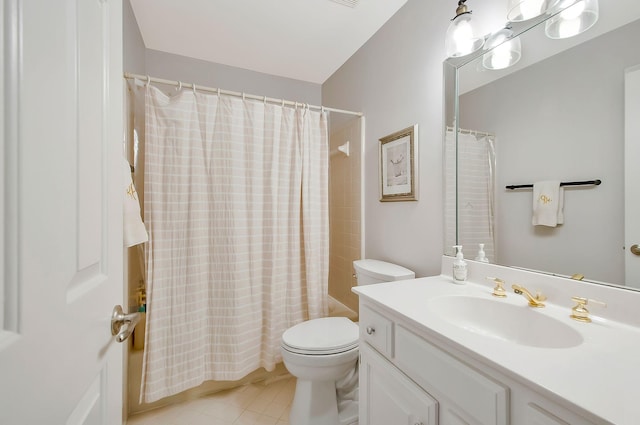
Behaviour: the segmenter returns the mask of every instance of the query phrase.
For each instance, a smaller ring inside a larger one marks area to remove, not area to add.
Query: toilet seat
[[[282,334],[282,347],[286,350],[295,353],[307,355],[325,355],[336,354],[351,350],[358,347],[358,341],[359,333],[358,326],[350,320],[344,317],[328,317],[324,318],[314,319],[300,323],[290,328]]]

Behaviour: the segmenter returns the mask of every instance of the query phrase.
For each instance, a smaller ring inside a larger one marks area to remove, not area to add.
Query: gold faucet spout
[[[517,284],[512,284],[512,288],[516,294],[522,295],[528,300],[529,306],[538,308],[545,307],[545,305],[543,302],[546,298],[540,295],[533,296],[526,288],[522,286]]]

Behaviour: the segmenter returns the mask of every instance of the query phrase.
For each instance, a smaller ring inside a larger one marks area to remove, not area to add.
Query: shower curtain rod
[[[495,137],[495,135],[491,133],[473,130],[459,128],[458,131],[463,134],[470,134],[479,136],[494,137]],[[446,127],[447,131],[453,131],[455,127],[448,126]]]
[[[264,101],[264,102],[277,103],[284,105],[294,106],[299,105],[304,105],[311,109],[321,110],[363,117],[363,113],[322,106],[309,105],[301,102],[288,101],[283,99],[271,98],[265,96],[261,96],[219,89],[202,86],[198,86],[193,83],[183,83],[179,81],[157,78],[144,75],[128,73],[124,73],[124,79],[137,79],[148,83],[152,82],[180,87],[191,88],[195,90],[210,92],[232,96]]]

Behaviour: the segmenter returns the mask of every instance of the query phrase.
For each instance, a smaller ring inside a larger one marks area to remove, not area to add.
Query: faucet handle
[[[506,292],[503,286],[504,282],[505,283],[502,279],[494,277],[486,277],[487,280],[491,280],[495,282],[496,285],[493,290],[492,295],[498,297],[506,297]]]
[[[575,320],[583,322],[588,323],[592,321],[589,316],[589,312],[586,307],[588,303],[601,307],[606,308],[607,304],[603,302],[591,299],[580,297],[575,296],[570,299],[577,303],[572,309],[570,317]]]

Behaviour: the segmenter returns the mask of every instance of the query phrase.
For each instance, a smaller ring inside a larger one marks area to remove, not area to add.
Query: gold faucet
[[[516,294],[522,295],[529,301],[529,306],[538,308],[545,307],[545,304],[542,302],[547,299],[543,295],[539,293],[534,297],[526,288],[522,286],[517,284],[512,284],[512,288]]]
[[[580,297],[571,297],[572,300],[577,303],[572,309],[570,317],[577,321],[588,323],[592,321],[589,316],[589,312],[586,307],[588,303],[596,305],[601,307],[605,307],[608,305],[603,302],[591,299]]]
[[[503,286],[504,282],[505,283],[502,279],[494,277],[488,277],[485,279],[494,281],[496,285],[493,290],[492,295],[496,297],[507,297],[506,292]]]

